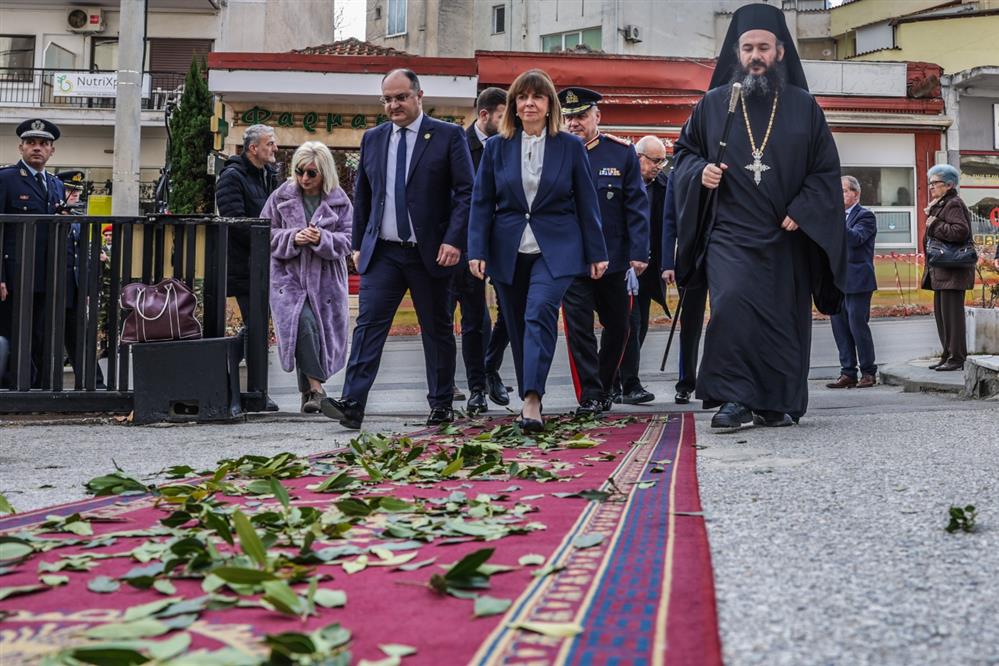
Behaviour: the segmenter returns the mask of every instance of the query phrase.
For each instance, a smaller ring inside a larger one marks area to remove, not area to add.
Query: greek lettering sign
[[[105,97],[112,98],[116,96],[117,84],[117,72],[55,72],[53,78],[53,95],[59,97]],[[150,97],[151,80],[149,74],[144,74],[142,80],[142,97]]]
[[[234,116],[236,123],[250,125],[262,123],[287,128],[302,128],[311,133],[323,131],[331,134],[336,128],[367,129],[389,121],[388,117],[383,114],[367,114],[361,113],[349,114],[333,111],[309,111],[305,112],[273,111],[257,106],[236,112]],[[436,116],[432,108],[425,113],[439,120],[463,125],[464,117],[449,115]]]

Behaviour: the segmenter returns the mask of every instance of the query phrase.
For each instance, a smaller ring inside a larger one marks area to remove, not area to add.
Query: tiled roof
[[[328,44],[313,46],[291,51],[296,54],[315,55],[374,56],[385,56],[410,55],[404,52],[393,48],[381,46],[352,37],[345,40],[338,41]]]

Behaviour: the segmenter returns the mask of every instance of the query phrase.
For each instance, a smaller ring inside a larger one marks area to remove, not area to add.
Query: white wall
[[[873,133],[846,133],[834,132],[833,137],[839,152],[841,164],[851,166],[903,166],[912,167],[915,163],[915,134]]]

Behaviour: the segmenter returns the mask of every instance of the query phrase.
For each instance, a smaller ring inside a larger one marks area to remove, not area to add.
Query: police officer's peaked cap
[[[55,174],[63,183],[65,188],[69,190],[82,190],[84,185],[84,173],[80,170],[67,170]]]
[[[562,110],[563,115],[572,115],[580,113],[597,104],[602,98],[601,94],[592,90],[580,87],[572,87],[561,90],[558,95]]]
[[[20,139],[37,138],[47,139],[53,141],[57,140],[60,136],[60,129],[54,124],[44,119],[36,118],[27,120],[18,125],[16,129],[16,134]]]

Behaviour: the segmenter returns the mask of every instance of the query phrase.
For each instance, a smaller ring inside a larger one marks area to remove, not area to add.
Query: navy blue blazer
[[[446,277],[454,268],[437,265],[437,256],[442,243],[464,250],[466,238],[473,177],[472,163],[463,127],[434,119],[425,114],[419,128],[409,167],[406,190],[406,201],[421,257],[428,272],[434,277]],[[361,252],[356,268],[361,275],[366,272],[377,241],[382,222],[386,195],[386,165],[390,135],[396,125],[386,122],[365,132],[361,142],[359,165],[354,188],[354,207],[352,248]]]
[[[65,193],[62,181],[46,171],[46,192],[31,175],[24,164],[20,162],[0,169],[0,212],[7,214],[31,214],[50,215],[55,213],[57,205],[65,199]],[[51,225],[45,224],[36,227],[34,292],[46,292],[46,263],[49,229]],[[5,281],[9,290],[15,288],[14,259],[17,255],[15,234],[16,224],[4,225],[3,236],[3,253],[0,280]]]
[[[487,140],[474,185],[468,233],[468,255],[470,260],[486,260],[486,274],[499,283],[512,284],[521,237],[529,220],[543,257],[553,277],[585,275],[590,264],[607,260],[607,251],[601,227],[599,206],[587,156],[582,141],[568,132],[546,137],[541,180],[533,205],[528,208],[521,175],[521,129],[513,138],[506,139],[498,135]]]
[[[675,270],[675,260],[677,237],[677,218],[672,171],[667,179],[666,191],[663,209],[663,226],[661,254],[661,264],[662,270]]]
[[[846,219],[847,239],[847,258],[848,264],[846,288],[843,293],[863,293],[875,291],[877,287],[874,264],[875,241],[877,230],[877,221],[873,212],[856,204]]]

